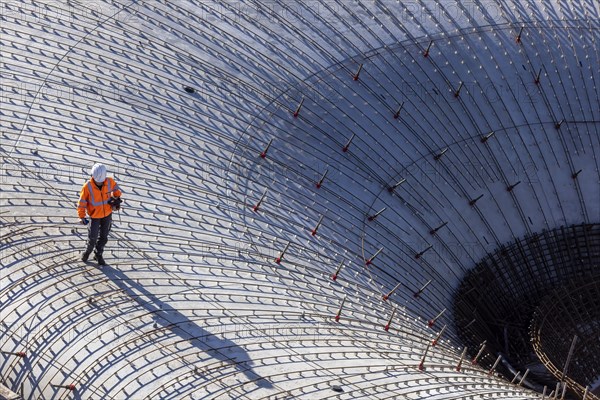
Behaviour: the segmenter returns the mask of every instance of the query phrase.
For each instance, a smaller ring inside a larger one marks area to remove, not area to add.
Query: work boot
[[[100,266],[106,265],[105,261],[102,256],[103,255],[95,253],[94,258],[98,263],[99,267]]]
[[[87,262],[90,254],[89,252],[84,252],[81,257],[81,259],[83,262]]]

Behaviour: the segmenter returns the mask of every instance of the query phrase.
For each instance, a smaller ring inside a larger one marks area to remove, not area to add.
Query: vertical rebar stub
[[[335,321],[338,322],[339,322],[345,301],[347,296],[346,296],[343,298],[337,313],[335,317]]]
[[[506,190],[509,192],[511,192],[515,187],[521,183],[521,181],[517,181],[517,182],[511,185],[507,186]]]
[[[343,152],[347,152],[353,140],[356,135],[354,134],[352,134],[352,135],[348,141],[342,149]]]
[[[273,141],[273,139],[270,139],[268,143],[264,149],[260,154],[260,157],[264,159],[267,155],[267,153]]]
[[[367,266],[372,264],[372,263],[378,255],[382,252],[384,248],[382,246],[375,254],[365,261]]]
[[[472,359],[471,363],[474,365],[476,365],[480,356],[481,356],[486,346],[487,341],[484,341],[481,345],[479,350],[475,357]]]
[[[428,286],[431,284],[432,280],[430,280],[416,292],[413,295],[414,298],[418,298],[423,292],[427,287]]]
[[[382,296],[382,299],[385,301],[387,301],[392,294],[401,286],[401,282],[398,282],[392,290],[386,294]]]
[[[341,270],[343,266],[343,261],[341,261],[337,269],[334,274],[331,275],[332,280],[336,281]]]
[[[283,258],[291,243],[292,242],[288,242],[284,249],[283,250],[280,254],[275,260],[276,263],[279,264],[281,263],[281,261]]]
[[[428,343],[424,353],[421,359],[421,361],[419,365],[418,364],[418,369],[422,371],[423,370],[425,369],[424,364],[427,354],[430,348],[430,344]]]
[[[469,202],[469,205],[473,207],[477,202],[478,201],[485,195],[482,194],[477,197],[473,199],[472,198]]]
[[[480,140],[482,142],[480,143],[485,143],[495,134],[494,130],[486,135],[482,136]]]
[[[386,332],[390,330],[389,329],[391,325],[391,323],[395,315],[397,308],[396,306],[392,311],[390,318],[388,319],[387,323],[384,327],[384,329]]]
[[[542,71],[543,71],[541,67],[535,77],[534,82],[537,85],[541,84],[540,83]]]
[[[361,72],[363,68],[363,64],[361,63],[357,71],[353,76],[353,80],[356,81],[358,80]]]
[[[367,218],[370,222],[374,220],[380,215],[388,208],[386,207],[383,208],[374,214],[369,216]]]
[[[500,361],[501,361],[502,357],[503,356],[499,355],[498,356],[496,360],[488,372],[488,376],[491,376],[494,372]]]
[[[454,93],[454,97],[457,98],[460,96],[460,93],[464,85],[464,82],[461,81],[458,88],[457,89]]]
[[[319,189],[320,189],[328,173],[328,169],[326,169],[320,179],[316,184],[316,188]]]
[[[434,235],[442,228],[448,224],[447,220],[446,222],[444,222],[440,225],[433,229],[431,229],[429,233],[432,235]]]
[[[434,340],[432,340],[431,344],[432,346],[436,346],[441,338],[447,327],[447,325],[444,325]]]
[[[314,236],[317,234],[318,230],[321,225],[324,218],[324,215],[322,215],[319,220],[314,229],[311,231],[311,235]]]
[[[22,351],[13,352],[9,351],[0,351],[1,354],[13,356],[21,358],[26,358],[26,353]]]
[[[456,368],[455,368],[457,372],[460,372],[462,367],[462,364],[466,355],[467,351],[467,347],[464,348],[458,363],[457,364]]]
[[[432,47],[433,43],[433,41],[430,41],[426,49],[423,54],[424,57],[427,58],[429,56],[431,47]]]
[[[399,107],[393,116],[394,119],[398,119],[400,115],[400,113],[404,106],[404,100],[400,105]]]
[[[61,384],[51,384],[52,387],[57,388],[61,388],[66,389],[71,391],[75,391],[76,389],[76,388],[75,384],[69,384],[65,385]]]
[[[445,307],[437,316],[433,318],[428,321],[428,327],[433,327],[437,320],[445,313],[447,309]]]
[[[404,178],[402,179],[401,179],[393,185],[388,188],[388,192],[392,193],[393,191],[405,182],[406,182],[406,179]]]
[[[305,99],[303,96],[302,98],[294,113],[293,112],[293,117],[296,118],[297,118],[302,108],[303,104],[305,100]]]
[[[415,259],[420,259],[426,252],[432,248],[433,248],[433,245],[429,245],[429,246],[420,252],[415,255]]]
[[[444,148],[440,153],[438,153],[434,156],[434,160],[437,161],[448,151],[448,148]]]
[[[521,39],[524,28],[525,27],[521,27],[518,34],[515,39],[516,43],[520,44],[521,43]]]
[[[265,189],[261,197],[258,202],[257,202],[253,208],[254,213],[255,212],[258,212],[262,203],[263,202],[265,197],[267,193],[268,188],[265,188]]]

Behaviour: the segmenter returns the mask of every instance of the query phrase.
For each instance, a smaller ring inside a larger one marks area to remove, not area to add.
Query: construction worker
[[[120,197],[122,193],[113,178],[107,177],[107,169],[102,163],[95,163],[91,170],[91,179],[84,184],[81,190],[78,205],[78,215],[82,224],[87,224],[86,211],[90,218],[87,247],[81,258],[83,262],[87,261],[91,252],[95,249],[94,259],[98,262],[98,265],[106,265],[103,256],[103,251],[108,239],[112,221],[112,209],[119,210],[121,201]]]

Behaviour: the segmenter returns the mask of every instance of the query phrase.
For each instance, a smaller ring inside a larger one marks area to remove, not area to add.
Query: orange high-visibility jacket
[[[82,187],[78,204],[78,212],[79,218],[85,218],[86,212],[92,219],[102,218],[111,214],[112,213],[112,209],[108,202],[111,197],[120,197],[122,194],[115,180],[107,176],[101,189],[98,189],[93,179],[88,180]]]

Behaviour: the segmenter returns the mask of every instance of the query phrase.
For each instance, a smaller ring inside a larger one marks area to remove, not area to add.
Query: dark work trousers
[[[86,253],[90,254],[95,246],[95,253],[98,255],[102,255],[105,246],[108,240],[108,234],[109,234],[112,222],[112,214],[102,218],[92,219],[87,230],[89,230]]]

